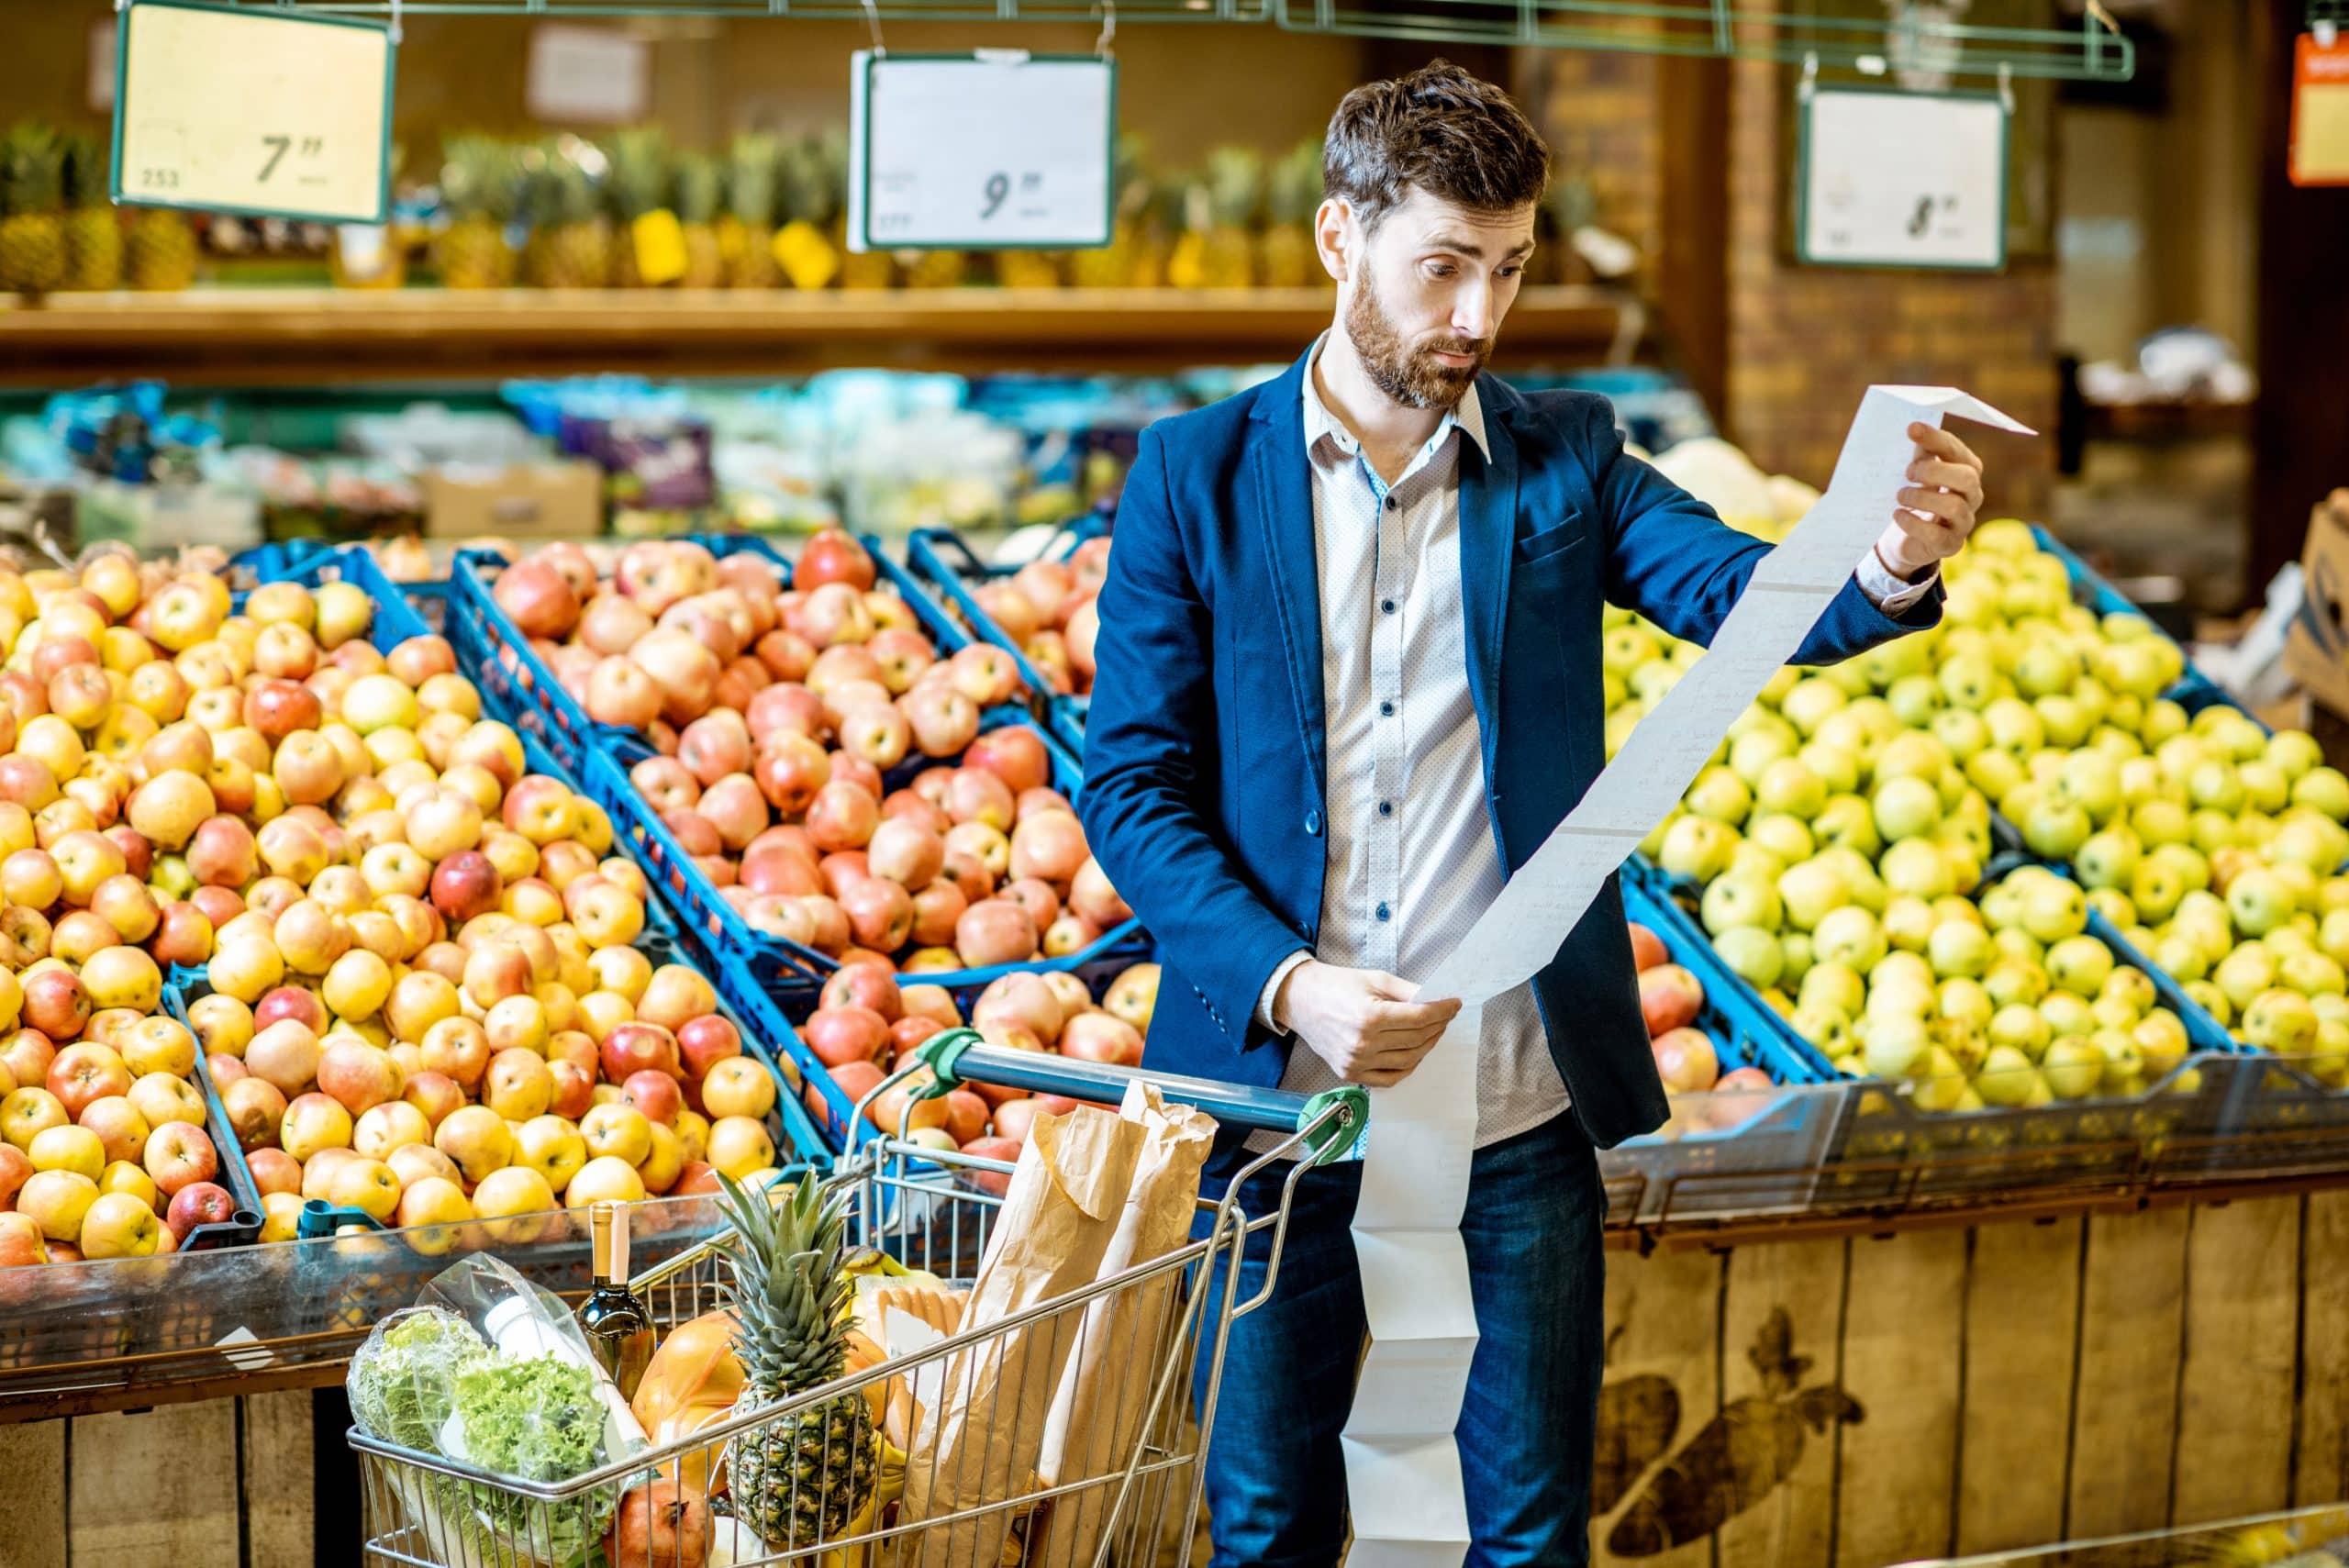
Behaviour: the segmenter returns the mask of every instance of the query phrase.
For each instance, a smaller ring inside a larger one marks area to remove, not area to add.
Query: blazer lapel
[[[1310,350],[1286,373],[1259,387],[1253,415],[1259,428],[1248,446],[1246,481],[1239,490],[1252,501],[1269,566],[1269,576],[1301,729],[1301,739],[1316,797],[1324,796],[1326,734],[1318,552],[1314,528],[1310,473],[1303,439],[1302,390]]]
[[[1499,671],[1508,596],[1519,489],[1519,464],[1508,417],[1512,409],[1506,394],[1495,395],[1500,384],[1487,376],[1479,387],[1491,456],[1486,458],[1472,441],[1462,440],[1459,500],[1462,579],[1466,621],[1466,662],[1474,706],[1479,720],[1486,778],[1492,779],[1500,727]]]

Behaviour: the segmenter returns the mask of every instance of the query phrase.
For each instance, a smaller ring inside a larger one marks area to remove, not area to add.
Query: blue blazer
[[[1081,806],[1093,851],[1160,944],[1163,973],[1146,1058],[1158,1070],[1265,1086],[1280,1081],[1292,1043],[1252,1022],[1259,994],[1280,960],[1317,940],[1325,869],[1325,725],[1319,569],[1300,400],[1306,357],[1283,375],[1213,406],[1145,430],[1123,494],[1103,591]],[[1769,546],[1734,530],[1647,464],[1627,456],[1606,399],[1572,391],[1521,395],[1489,374],[1478,382],[1492,457],[1461,442],[1460,522],[1466,665],[1481,735],[1487,813],[1504,868],[1513,873],[1575,806],[1603,767],[1602,604],[1631,607],[1679,638],[1708,643]],[[1613,878],[1533,984],[1550,1045],[1584,1130],[1601,1148],[1662,1125],[1668,1108],[1647,1042],[1620,889]],[[1886,616],[1852,584],[1831,604],[1797,655],[1800,663],[1832,663],[1940,618],[1939,585],[1898,618]]]

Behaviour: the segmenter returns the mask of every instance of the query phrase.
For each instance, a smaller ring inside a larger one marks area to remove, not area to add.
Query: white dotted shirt
[[[1280,964],[1260,995],[1256,1018],[1271,1029],[1270,1004],[1286,974],[1309,956],[1335,965],[1382,970],[1413,980],[1433,973],[1498,894],[1506,879],[1487,818],[1478,721],[1466,676],[1457,484],[1463,436],[1489,454],[1482,405],[1473,385],[1390,487],[1382,481],[1353,437],[1319,398],[1309,365],[1301,395],[1319,576],[1326,738],[1327,864],[1316,947]],[[1478,1148],[1544,1125],[1570,1105],[1529,984],[1485,1004],[1477,1063]],[[1896,578],[1871,555],[1859,573],[1864,592],[1896,615],[1931,587]],[[1308,1095],[1336,1085],[1339,1077],[1315,1051],[1292,1048],[1279,1086]],[[1278,1140],[1258,1134],[1249,1147],[1269,1150]]]

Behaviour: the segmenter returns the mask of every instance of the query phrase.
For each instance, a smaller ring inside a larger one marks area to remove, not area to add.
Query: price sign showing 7
[[[298,157],[316,157],[324,150],[323,139],[313,136],[297,139],[288,135],[268,135],[261,139],[265,146],[270,149],[268,157],[256,176],[258,182],[267,182],[289,151],[294,150]]]

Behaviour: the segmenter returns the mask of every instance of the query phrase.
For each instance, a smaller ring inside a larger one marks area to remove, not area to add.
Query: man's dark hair
[[[1341,99],[1328,126],[1324,151],[1324,195],[1347,201],[1367,231],[1416,191],[1479,212],[1506,212],[1540,200],[1548,174],[1549,152],[1530,121],[1505,92],[1446,61],[1438,60],[1407,76],[1359,85]]]

